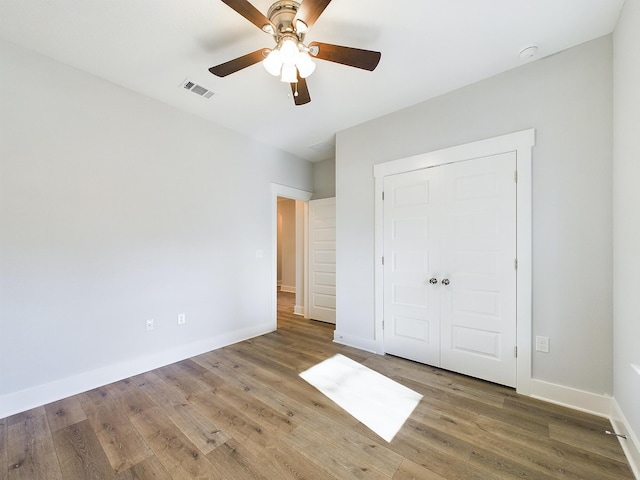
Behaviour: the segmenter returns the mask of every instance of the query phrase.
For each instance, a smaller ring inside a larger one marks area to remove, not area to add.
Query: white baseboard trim
[[[294,315],[306,316],[305,315],[305,311],[304,306],[295,305],[294,308]]]
[[[280,288],[280,290],[283,292],[292,293],[296,293],[296,288],[295,286],[283,285],[281,283]]]
[[[531,379],[531,396],[545,401],[606,418],[610,418],[611,412],[611,397],[606,395],[600,395],[572,388],[539,380]]]
[[[366,351],[374,353],[381,353],[377,351],[377,343],[373,340],[366,339],[341,332],[336,329],[334,332],[334,342],[340,344],[360,349]]]
[[[614,432],[626,436],[626,439],[618,438],[629,464],[636,479],[640,479],[640,442],[631,428],[616,400],[613,397],[611,405],[611,422],[614,429]]]
[[[133,376],[229,345],[273,331],[275,326],[271,323],[267,323],[231,332],[218,336],[198,341],[146,356],[125,361],[87,372],[58,380],[24,390],[0,396],[0,419],[105,385]]]

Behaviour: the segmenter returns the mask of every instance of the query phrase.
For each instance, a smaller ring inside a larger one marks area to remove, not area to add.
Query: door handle
[[[446,286],[447,285],[451,284],[450,283],[449,279],[445,278],[444,278],[441,283]]]
[[[429,280],[429,282],[430,284],[435,285],[438,283],[438,280],[434,277]]]

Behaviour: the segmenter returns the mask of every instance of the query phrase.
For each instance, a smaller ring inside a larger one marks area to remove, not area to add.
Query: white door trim
[[[303,242],[305,247],[304,257],[305,261],[301,278],[305,278],[307,270],[306,253],[307,245],[307,229],[306,220],[308,207],[307,203],[311,198],[314,193],[279,184],[271,183],[271,213],[271,221],[272,231],[271,236],[272,240],[271,245],[271,293],[272,302],[271,309],[271,322],[273,326],[273,330],[277,330],[277,217],[277,198],[282,197],[305,202],[305,210],[304,214],[305,218],[304,234],[305,238]],[[305,308],[308,303],[307,297],[308,293],[308,287],[305,282],[304,288],[305,296],[304,302]]]
[[[383,254],[383,203],[382,198],[384,177],[390,175],[508,152],[516,152],[518,177],[516,214],[518,270],[516,275],[517,289],[517,392],[526,395],[531,395],[532,365],[532,189],[532,148],[535,144],[535,128],[510,134],[374,165],[375,195],[375,301],[374,312],[376,353],[384,354],[383,335],[383,298],[384,294],[382,258]]]

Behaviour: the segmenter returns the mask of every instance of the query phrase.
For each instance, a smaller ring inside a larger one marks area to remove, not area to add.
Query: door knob
[[[438,283],[438,280],[434,277],[429,280],[429,282],[430,284],[435,285]]]
[[[449,285],[450,283],[449,279],[445,278],[444,278],[441,283],[444,285]]]

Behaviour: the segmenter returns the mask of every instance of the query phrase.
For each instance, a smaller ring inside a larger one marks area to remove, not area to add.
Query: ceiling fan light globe
[[[296,32],[299,34],[305,33],[308,31],[308,27],[306,23],[303,21],[299,19],[297,19],[295,24]]]
[[[287,83],[298,83],[297,74],[297,70],[295,65],[289,65],[285,63],[282,68],[281,81]]]
[[[285,65],[295,65],[297,61],[298,57],[300,53],[297,43],[293,39],[287,38],[281,43],[280,50],[282,61]]]
[[[263,65],[267,72],[274,76],[278,76],[280,75],[283,63],[282,61],[281,54],[278,50],[272,50],[263,61]]]
[[[266,24],[261,27],[261,28],[264,32],[268,34],[273,35],[276,33],[272,24]]]
[[[314,71],[316,67],[315,63],[310,58],[309,54],[305,53],[300,53],[296,66],[301,77],[306,78],[311,75]]]

